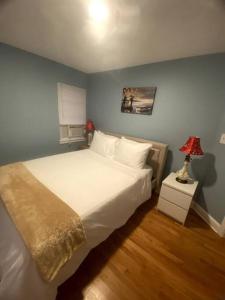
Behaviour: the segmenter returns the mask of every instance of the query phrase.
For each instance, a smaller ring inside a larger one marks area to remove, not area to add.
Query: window
[[[62,83],[58,83],[58,103],[60,134],[60,143],[67,143],[72,142],[81,141],[85,140],[84,133],[84,129],[86,121],[86,90],[75,86],[69,85]]]

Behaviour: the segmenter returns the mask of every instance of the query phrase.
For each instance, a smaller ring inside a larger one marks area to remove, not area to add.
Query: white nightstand
[[[180,183],[176,181],[176,173],[171,173],[162,183],[162,185],[157,206],[157,209],[170,216],[183,224],[184,224],[194,195],[197,188],[198,183],[199,182],[195,181],[185,184]]]

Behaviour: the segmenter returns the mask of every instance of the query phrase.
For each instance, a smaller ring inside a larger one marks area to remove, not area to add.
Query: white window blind
[[[62,83],[58,83],[58,104],[60,132],[60,143],[66,143],[80,141],[85,140],[84,135],[84,128],[86,121],[86,90],[75,86],[69,85]]]
[[[86,90],[75,86],[69,85],[62,83],[58,83],[58,97],[59,113],[59,117],[60,125],[84,125],[86,122]]]

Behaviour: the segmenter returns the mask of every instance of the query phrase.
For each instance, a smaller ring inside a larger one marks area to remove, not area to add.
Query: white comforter
[[[37,271],[34,263],[20,236],[2,204],[0,200],[0,298],[2,300],[50,300],[55,299],[58,286],[73,274],[87,255],[90,250],[104,240],[117,228],[123,225],[133,213],[140,204],[150,198],[151,194],[151,182],[152,170],[148,168],[140,170],[134,169],[103,157],[89,150],[82,150],[43,158],[25,162],[26,167],[44,184],[80,215],[86,232],[87,242],[75,253],[70,261],[62,268],[54,281],[50,284],[44,283]]]

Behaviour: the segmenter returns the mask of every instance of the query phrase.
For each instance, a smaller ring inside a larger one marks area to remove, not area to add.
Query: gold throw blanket
[[[49,282],[53,280],[62,266],[70,259],[74,252],[85,240],[85,233],[79,216],[66,204],[36,179],[22,163],[16,163],[0,167],[0,196],[11,218],[14,222],[33,258],[43,279]]]

